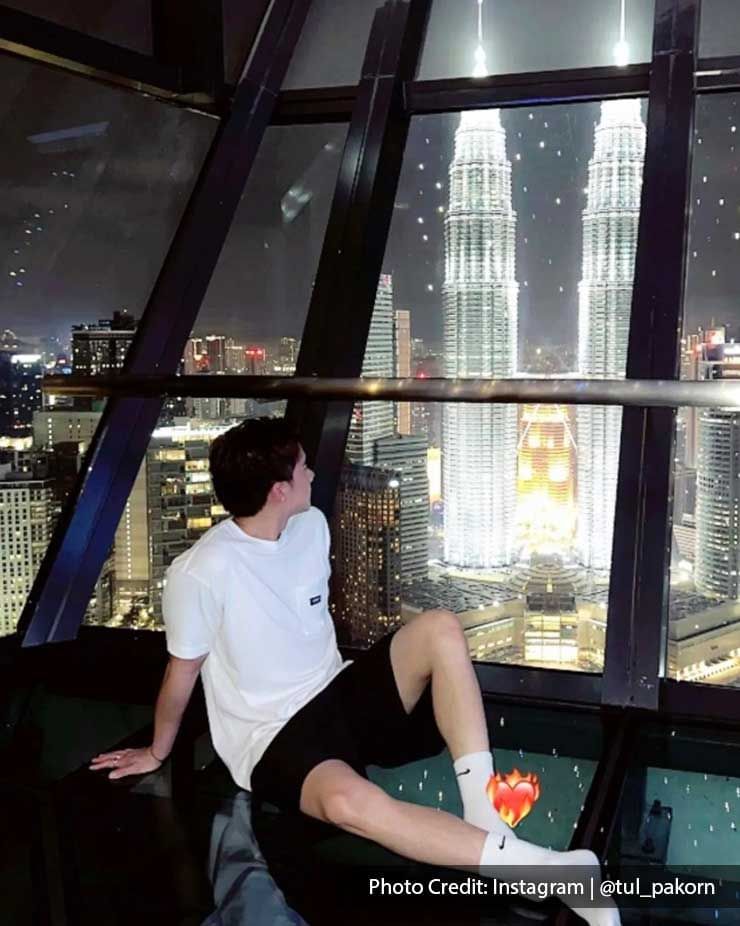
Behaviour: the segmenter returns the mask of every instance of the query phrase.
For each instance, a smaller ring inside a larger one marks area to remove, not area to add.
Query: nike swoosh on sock
[[[460,777],[464,775],[468,774],[472,771],[471,770],[470,768],[466,769],[466,770],[456,773],[456,777]]]

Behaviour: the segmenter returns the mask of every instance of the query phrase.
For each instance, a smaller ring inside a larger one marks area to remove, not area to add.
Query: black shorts
[[[329,758],[342,760],[366,778],[366,766],[396,767],[411,761],[436,755],[446,746],[434,719],[429,683],[410,714],[406,713],[396,685],[390,658],[390,644],[393,636],[390,632],[334,678],[331,683],[298,711],[275,736],[252,772],[252,792],[256,800],[266,800],[284,810],[298,810],[302,785],[310,770]]]

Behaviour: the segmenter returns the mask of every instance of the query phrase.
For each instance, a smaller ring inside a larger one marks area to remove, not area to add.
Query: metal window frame
[[[194,103],[197,99],[206,106],[213,101],[212,86],[206,78],[206,71],[191,60],[169,56],[169,60],[159,60],[155,55],[148,55],[52,22],[10,7],[0,5],[0,52],[109,84],[171,102]],[[218,17],[211,14],[211,28]],[[164,21],[159,19],[160,33],[164,27]],[[193,79],[197,74],[199,78],[194,87]],[[213,36],[212,28],[205,34]],[[213,4],[220,11],[221,4]],[[200,92],[192,96],[194,88]],[[206,60],[214,64],[209,55]]]
[[[410,120],[403,98],[404,81],[414,75],[421,53],[431,0],[389,0],[375,12],[353,110],[296,367],[296,376],[360,376]],[[288,400],[286,419],[300,425],[306,451],[316,470],[313,493],[316,505],[330,518],[344,454],[353,402],[309,403],[299,400]]]
[[[684,290],[688,203],[693,148],[694,58],[698,43],[699,9],[697,0],[657,0],[646,149],[627,363],[627,379],[673,379],[677,378]],[[670,542],[672,455],[675,410],[625,408],[623,415],[606,638],[603,699],[608,704],[658,710],[659,682],[664,666]]]
[[[215,267],[275,105],[275,101],[307,13],[311,0],[275,0],[255,52],[241,79],[228,116],[223,117],[144,312],[126,360],[127,373],[175,373]],[[162,406],[162,396],[155,398],[120,398],[108,402],[82,466],[77,483],[53,536],[18,623],[18,635],[23,637],[23,646],[73,639],[82,620],[88,600],[99,575]]]
[[[413,80],[431,0],[414,0],[411,14],[395,0],[389,22],[405,23],[404,41],[392,45],[371,37],[361,80],[356,86],[277,91],[279,80],[269,84],[271,125],[351,122],[310,313],[298,373],[359,375],[390,218],[390,208],[403,156],[403,143],[411,116],[490,106],[546,105],[648,95],[650,109],[643,209],[634,304],[653,299],[657,278],[646,266],[646,246],[657,248],[655,178],[666,164],[672,167],[671,190],[679,192],[690,165],[690,139],[684,134],[694,92],[719,92],[740,87],[740,57],[699,60],[688,81],[689,41],[685,28],[679,43],[670,29],[691,17],[695,48],[699,0],[656,0],[653,61],[649,65],[569,70],[476,79]],[[653,677],[654,684],[645,690],[639,675],[640,665],[660,666],[661,623],[667,590],[654,586],[624,609],[610,610],[604,677],[507,665],[476,664],[484,695],[561,701],[583,706],[600,703],[644,707],[681,716],[719,719],[740,715],[740,692]],[[99,429],[67,514],[58,528],[22,618],[27,644],[73,637],[85,611],[84,595],[66,601],[63,620],[54,621],[39,605],[42,597],[49,604],[53,587],[62,597],[75,581],[75,557],[89,558],[90,547],[103,536],[111,540],[135,470],[127,442],[112,438],[109,418]],[[95,80],[111,81],[176,102],[183,98],[182,76],[139,55],[46,23],[51,31],[40,33],[47,49],[21,48],[11,51],[82,73]],[[635,576],[635,562],[651,566],[650,552],[664,556],[669,511],[665,500],[655,503],[655,490],[671,479],[668,443],[653,427],[673,414],[653,408],[634,411],[646,426],[619,471],[622,497],[634,482],[636,460],[650,459],[651,467],[640,487],[643,506],[615,525],[615,552],[633,541],[643,510],[655,512],[655,527],[641,532],[641,550],[629,569],[619,564],[619,574]],[[678,296],[672,304],[664,297],[644,342],[636,344],[632,325],[628,376],[675,378],[683,271],[673,270],[671,287]],[[315,457],[333,461],[333,476],[323,482],[322,507],[330,509],[352,403],[346,400],[341,415],[319,417],[312,422]],[[147,313],[147,336],[139,335],[128,368],[132,373],[173,372],[172,357],[160,358],[139,346],[166,332],[173,321],[160,295],[155,311],[154,295]],[[110,409],[137,409],[140,416],[128,433],[136,434],[138,460],[151,431],[158,400],[138,404],[131,397],[110,401]],[[82,508],[92,492],[101,509],[105,492],[114,502],[105,508],[105,520],[72,544],[73,508]],[[361,307],[344,344],[351,344],[351,356],[329,358],[322,336],[342,326],[342,306]],[[247,81],[256,98],[262,89],[254,74],[267,72],[268,61],[255,55],[235,94],[235,103],[226,119],[235,118],[236,101]],[[641,635],[633,630],[637,614],[647,617],[646,650],[640,654]],[[362,280],[345,279],[353,258],[361,260]],[[0,51],[7,50],[6,16],[0,11]],[[260,48],[268,48],[275,20],[263,31]],[[219,221],[211,214],[200,232],[207,235]],[[239,138],[254,153],[258,134]],[[679,164],[672,138],[682,137]],[[197,312],[200,300],[191,296],[187,304]],[[180,228],[193,225],[189,209]],[[677,226],[686,233],[685,214]],[[670,247],[677,248],[678,235],[673,234]],[[373,224],[364,228],[370,210]],[[293,401],[292,415],[301,408]]]

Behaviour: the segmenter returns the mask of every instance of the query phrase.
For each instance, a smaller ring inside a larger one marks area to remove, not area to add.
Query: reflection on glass
[[[0,634],[12,633],[50,539],[56,522],[76,480],[77,471],[100,418],[103,403],[41,395],[40,382],[44,373],[95,375],[121,370],[136,326],[213,134],[211,120],[19,60],[0,59],[0,75],[7,91],[0,106],[4,143],[0,156],[0,183],[5,207],[0,225],[0,272],[4,317],[0,334]],[[111,598],[110,583],[101,582],[90,608],[96,614]]]
[[[547,3],[531,0],[434,0],[418,77],[423,80],[456,77],[482,77],[488,75],[627,64],[650,61],[654,3],[650,0],[553,0]]]
[[[672,545],[667,665],[670,678],[734,686],[740,684],[740,487],[737,462],[740,449],[740,414],[724,408],[679,408],[675,429]],[[737,214],[740,186],[734,166],[738,119],[738,94],[698,98],[693,167],[686,289],[680,373],[683,380],[737,379],[740,372],[736,295],[740,284],[740,225]]]
[[[212,373],[290,375],[294,371],[347,129],[344,125],[270,127],[265,134],[247,184],[183,357],[182,371],[187,374]]]
[[[653,869],[662,880],[689,878],[691,868],[700,879],[714,880],[719,889],[721,878],[729,890],[732,909],[713,909],[727,905],[726,900],[715,905],[711,900],[687,900],[679,913],[675,908],[670,912],[683,922],[695,923],[734,922],[737,916],[736,893],[740,886],[736,868],[740,797],[740,778],[736,776],[738,743],[735,733],[720,730],[674,729],[650,726],[642,729],[637,754],[628,773],[607,860],[612,870],[622,867],[641,867],[643,872]]]
[[[701,57],[726,56],[740,55],[740,20],[737,15],[737,7],[734,0],[702,0],[700,23],[700,39],[699,52]]]
[[[313,0],[310,6],[305,25],[295,49],[283,86],[283,90],[312,87],[335,86],[354,84],[360,79],[365,50],[375,12],[383,4],[376,0],[342,0],[341,11],[335,0]]]
[[[622,378],[625,372],[645,144],[644,110],[638,99],[534,110],[488,111],[418,118],[412,124],[363,366],[363,375],[468,378]],[[347,443],[347,464],[340,483],[335,528],[336,606],[348,639],[364,645],[422,609],[446,607],[461,616],[475,658],[598,671],[602,664],[621,425],[620,408],[465,404],[446,405],[365,403],[356,405]]]
[[[268,129],[191,337],[187,341],[179,371],[189,375],[290,375],[294,372],[346,128],[332,125]],[[207,464],[210,444],[217,435],[246,417],[283,415],[286,402],[222,397],[168,398],[128,500],[86,616],[86,622],[108,626],[161,629],[161,599],[164,574],[172,561],[227,515],[214,496]]]

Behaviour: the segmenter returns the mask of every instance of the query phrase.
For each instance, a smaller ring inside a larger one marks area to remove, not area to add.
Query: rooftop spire
[[[626,18],[625,14],[626,0],[620,0],[620,36],[619,40],[614,47],[614,56],[616,65],[621,67],[626,66],[629,62],[629,47],[626,41]]]
[[[489,72],[486,62],[486,57],[483,45],[483,35],[482,16],[483,0],[477,0],[478,13],[477,36],[477,45],[474,55],[474,60],[473,77],[483,77],[487,76]]]

